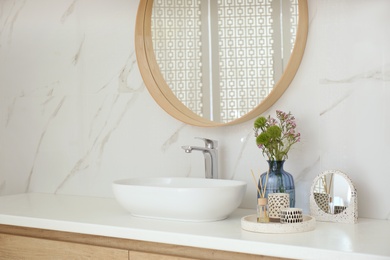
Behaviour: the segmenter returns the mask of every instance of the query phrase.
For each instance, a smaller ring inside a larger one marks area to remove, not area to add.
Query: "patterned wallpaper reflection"
[[[229,1],[225,0],[211,1],[181,1],[159,0],[154,2],[152,20],[152,36],[155,55],[162,74],[170,88],[183,103],[198,115],[221,122],[228,122],[242,116],[247,113],[260,103],[271,91],[283,72],[293,47],[296,34],[298,9],[297,0],[285,1],[262,0],[252,1],[241,0]]]

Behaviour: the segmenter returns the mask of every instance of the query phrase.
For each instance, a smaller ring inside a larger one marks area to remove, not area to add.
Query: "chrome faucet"
[[[205,147],[191,146],[182,146],[182,147],[186,153],[190,153],[193,151],[202,151],[204,155],[205,161],[205,177],[208,178],[214,179],[218,179],[218,153],[217,146],[218,148],[218,143],[217,141],[205,138],[195,137],[196,139],[200,139],[204,141],[205,143]]]

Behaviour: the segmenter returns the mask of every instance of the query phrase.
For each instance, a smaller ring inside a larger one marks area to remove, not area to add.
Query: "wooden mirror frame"
[[[260,115],[274,104],[278,100],[288,87],[295,76],[301,62],[306,44],[308,29],[308,7],[307,0],[298,0],[299,12],[298,27],[296,37],[295,44],[285,71],[268,96],[258,105],[252,110],[243,116],[227,123],[216,122],[203,118],[192,111],[183,104],[175,95],[171,90],[165,81],[159,69],[155,56],[153,48],[151,30],[151,20],[153,0],[140,0],[136,21],[135,36],[135,49],[139,68],[146,87],[156,102],[169,114],[175,118],[185,123],[196,126],[209,127],[232,125],[245,122],[254,118]]]

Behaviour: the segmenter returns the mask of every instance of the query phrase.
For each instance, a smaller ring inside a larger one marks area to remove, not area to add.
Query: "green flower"
[[[276,125],[272,125],[274,126],[270,126],[267,130],[267,132],[271,138],[280,138],[282,133],[282,129],[278,126]]]
[[[256,119],[254,123],[255,130],[256,129],[257,129],[265,127],[266,123],[267,123],[267,119],[264,117],[260,117]]]
[[[262,132],[256,139],[257,146],[258,145],[267,145],[270,139],[270,137],[268,133],[266,132]]]

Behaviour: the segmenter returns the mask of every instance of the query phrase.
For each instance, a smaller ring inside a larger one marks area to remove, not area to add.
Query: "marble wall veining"
[[[140,76],[134,49],[134,25],[139,0],[60,0],[55,2],[47,0],[6,0],[0,2],[0,195],[28,192],[35,192],[112,197],[111,182],[116,179],[138,176],[181,176],[202,177],[204,164],[201,153],[185,154],[180,146],[187,144],[201,144],[195,135],[219,140],[221,178],[244,180],[249,184],[242,207],[254,208],[256,192],[250,174],[251,169],[257,172],[266,170],[266,161],[255,145],[251,122],[220,128],[203,128],[186,125],[167,115],[151,98]],[[288,90],[266,113],[273,113],[277,109],[291,111],[296,117],[303,140],[294,147],[285,166],[295,177],[297,192],[297,206],[308,212],[309,205],[308,196],[312,181],[322,170],[339,169],[350,175],[359,192],[359,216],[390,220],[390,204],[385,196],[390,186],[387,161],[390,156],[390,126],[388,112],[390,108],[390,30],[389,1],[339,0],[326,1],[309,0],[310,27],[306,51],[298,73]]]

